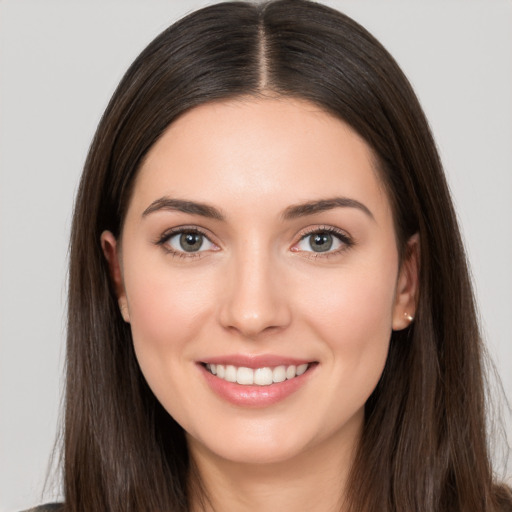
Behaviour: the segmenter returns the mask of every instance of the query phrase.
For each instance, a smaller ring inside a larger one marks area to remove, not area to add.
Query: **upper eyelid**
[[[320,226],[313,226],[306,228],[301,233],[298,239],[299,241],[303,238],[312,234],[317,233],[327,232],[353,241],[353,237],[346,230],[332,226],[326,225],[322,225]]]
[[[327,231],[342,234],[350,238],[352,237],[346,230],[332,226],[328,225],[312,225],[301,229],[298,236],[303,237],[316,232],[320,232]],[[161,238],[175,234],[188,231],[200,233],[208,237],[212,236],[208,230],[199,226],[190,224],[192,225],[182,225],[173,227],[166,230],[162,233]]]
[[[318,232],[322,232],[327,231],[332,232],[347,233],[343,229],[328,225],[313,225],[302,229],[303,235]]]
[[[179,226],[167,230],[156,239],[155,244],[160,247],[173,256],[187,258],[195,258],[200,257],[209,250],[194,251],[190,252],[179,250],[174,248],[168,243],[171,238],[178,235],[189,232],[190,233],[196,233],[203,236],[212,244],[217,247],[219,246],[216,242],[212,241],[210,236],[202,229],[197,226]]]
[[[166,230],[158,237],[158,241],[162,242],[178,234],[186,232],[191,232],[198,233],[204,236],[211,242],[216,244],[212,239],[212,235],[206,230],[197,226],[191,225],[186,225],[184,226],[179,226],[171,228]]]
[[[346,230],[328,225],[313,225],[304,228],[296,235],[295,240],[292,245],[293,246],[297,245],[302,239],[315,233],[328,232],[341,238],[345,244],[348,238],[353,244],[354,240],[353,238]],[[208,232],[210,231],[196,225],[181,225],[168,229],[158,237],[156,244],[162,244],[169,240],[171,237],[184,232],[193,232],[198,233],[204,236],[212,243],[219,247],[222,245],[214,239],[217,238]]]

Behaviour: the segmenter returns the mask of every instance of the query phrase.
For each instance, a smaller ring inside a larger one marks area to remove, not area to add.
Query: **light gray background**
[[[98,1],[6,0],[0,3],[0,511],[15,511],[40,502],[47,462],[55,437],[62,381],[67,241],[74,193],[89,143],[106,103],[126,68],[149,41],[179,16],[211,1]],[[496,362],[508,397],[512,394],[512,2],[495,0],[351,1],[327,1],[352,16],[378,37],[397,59],[412,82],[428,115],[444,162],[466,240],[488,346]],[[59,496],[58,489],[50,490],[44,497],[45,501]]]

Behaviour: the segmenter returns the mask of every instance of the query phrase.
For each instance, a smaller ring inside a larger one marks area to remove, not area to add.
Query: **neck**
[[[313,510],[317,512],[342,512],[347,477],[355,455],[355,450],[359,436],[357,434],[348,442],[339,441],[333,444],[333,438],[305,451],[286,461],[252,464],[227,460],[217,456],[195,440],[188,438],[190,452],[197,472],[195,481],[191,481],[191,512],[266,512],[270,510],[278,510],[282,512],[295,512],[299,510]],[[202,492],[193,491],[200,488]]]

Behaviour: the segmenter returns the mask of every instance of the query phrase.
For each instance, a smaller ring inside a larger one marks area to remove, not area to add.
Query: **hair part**
[[[216,4],[190,14],[164,31],[140,54],[123,77],[100,122],[89,151],[76,200],[71,239],[70,254],[64,464],[66,510],[152,511],[157,510],[187,511],[191,481],[201,484],[188,453],[183,430],[157,401],[141,373],[133,349],[130,329],[121,317],[100,245],[100,235],[106,228],[119,237],[137,172],[145,156],[169,125],[187,110],[208,102],[243,97],[273,95],[309,100],[347,123],[364,138],[373,151],[392,205],[399,248],[404,249],[409,237],[417,232],[421,240],[420,296],[415,322],[410,328],[392,334],[387,362],[378,386],[366,404],[364,430],[350,478],[346,503],[351,510],[408,511],[494,511],[512,500],[504,487],[498,493],[493,487],[491,465],[487,454],[481,344],[465,256],[449,192],[429,126],[409,83],[389,53],[360,25],[337,11],[306,0],[280,0],[259,4],[236,2]]]

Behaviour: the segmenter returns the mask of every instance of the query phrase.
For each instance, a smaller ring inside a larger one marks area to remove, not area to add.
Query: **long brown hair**
[[[389,53],[360,25],[337,11],[306,0],[279,0],[261,4],[234,2],[213,5],[190,14],[160,34],[137,58],[121,81],[102,118],[90,148],[76,200],[70,252],[67,376],[65,415],[64,478],[67,511],[187,511],[187,479],[193,470],[182,429],[158,403],[141,373],[134,354],[130,330],[121,317],[100,246],[100,235],[105,228],[119,236],[135,176],[144,156],[169,125],[187,110],[206,102],[239,96],[273,94],[310,100],[350,124],[372,147],[393,207],[397,237],[401,250],[410,236],[418,231],[421,242],[420,296],[415,321],[408,330],[393,332],[387,361],[381,380],[367,403],[362,438],[349,481],[347,503],[353,511],[497,511],[512,507],[512,497],[506,488],[494,485],[487,447],[482,347],[464,252],[446,181],[427,121],[407,80]]]

